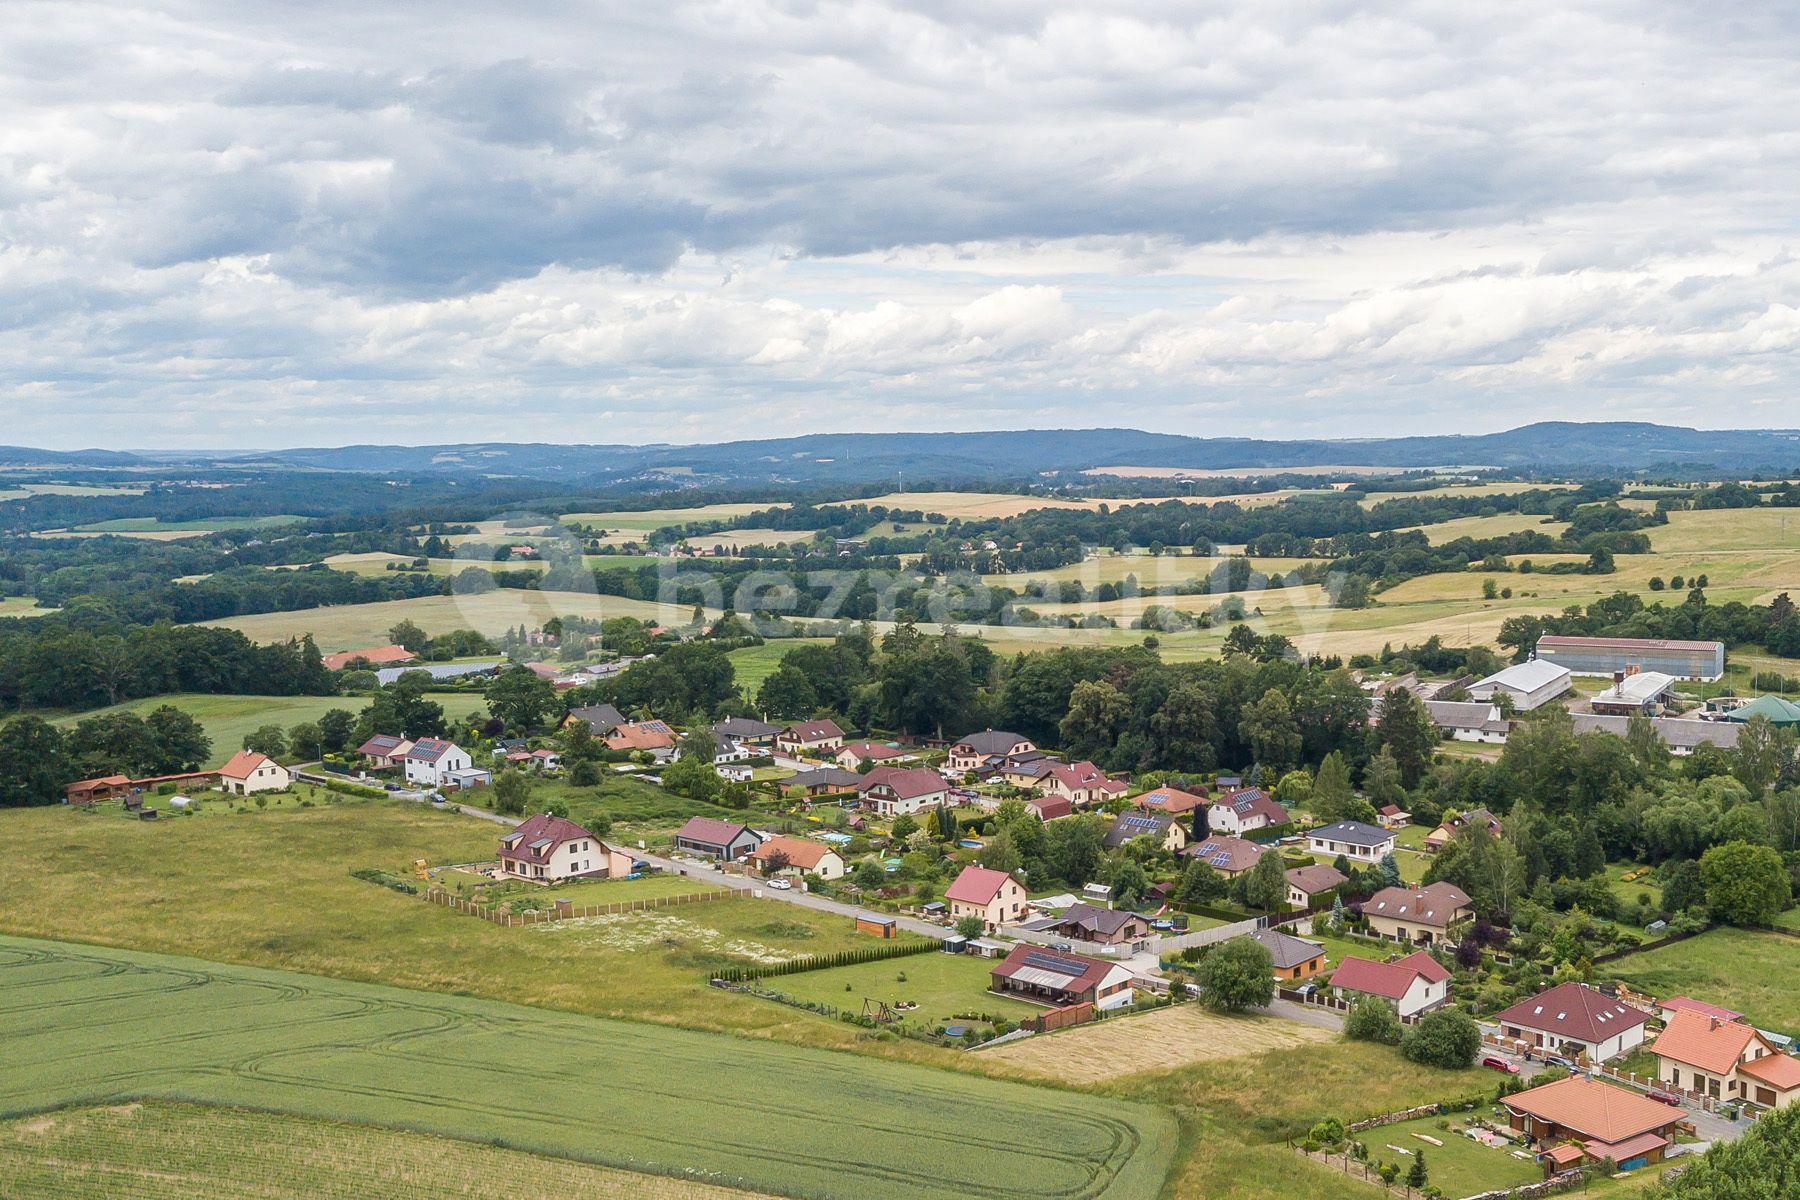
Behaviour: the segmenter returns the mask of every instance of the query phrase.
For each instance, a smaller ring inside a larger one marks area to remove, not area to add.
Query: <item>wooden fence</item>
[[[434,887],[420,893],[420,898],[426,902],[510,928],[549,923],[569,919],[604,916],[672,907],[704,901],[742,898],[748,895],[746,891],[728,888],[705,892],[623,901],[608,904],[577,906],[562,900],[554,901],[552,909],[508,912],[496,906],[483,904],[456,896],[444,889]]]
[[[1030,1028],[1039,1033],[1043,1033],[1093,1021],[1097,1015],[1094,1005],[1088,1002],[1080,1002],[1047,1011],[1021,1021],[1021,1026]]]

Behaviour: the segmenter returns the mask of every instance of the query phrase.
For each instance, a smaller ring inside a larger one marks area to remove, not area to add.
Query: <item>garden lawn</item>
[[[1174,1122],[1148,1106],[1091,1096],[1077,1107],[1056,1091],[794,1046],[526,1008],[518,1005],[163,955],[0,936],[0,982],[8,1007],[6,1071],[0,1077],[0,1116],[134,1098],[175,1099],[413,1129],[636,1170],[822,1200],[849,1195],[875,1200],[956,1200],[1053,1195],[1072,1200],[1133,1200],[1159,1191],[1173,1154]],[[921,1112],[931,1114],[933,1153],[923,1155],[911,1133]]]
[[[1508,1149],[1490,1148],[1457,1132],[1466,1114],[1451,1114],[1445,1117],[1426,1117],[1370,1129],[1356,1136],[1368,1145],[1371,1161],[1397,1163],[1402,1169],[1401,1183],[1414,1158],[1389,1148],[1393,1146],[1424,1153],[1430,1184],[1451,1198],[1466,1197],[1486,1191],[1503,1189],[1542,1179],[1542,1171],[1532,1159],[1513,1159]],[[1436,1138],[1444,1144],[1439,1148],[1419,1139],[1414,1133]],[[1439,1121],[1449,1123],[1451,1129],[1438,1129]]]
[[[1727,928],[1718,928],[1689,939],[1604,964],[1604,971],[1658,997],[1683,994],[1741,1012],[1761,1027],[1791,1034],[1800,1033],[1800,961],[1800,939],[1777,933]]]
[[[853,1013],[861,1013],[866,999],[872,1009],[880,1004],[917,1003],[917,1010],[895,1013],[905,1024],[930,1031],[947,1024],[992,1024],[992,1017],[1016,1022],[1045,1010],[1023,1002],[990,994],[988,990],[995,961],[964,955],[933,951],[894,959],[807,972],[767,979],[762,986],[801,999],[832,1005]]]

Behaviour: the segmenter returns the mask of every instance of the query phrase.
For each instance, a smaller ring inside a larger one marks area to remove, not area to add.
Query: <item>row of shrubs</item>
[[[894,941],[859,949],[803,957],[779,963],[724,966],[712,974],[711,978],[735,983],[843,966],[879,961],[938,951],[940,947],[932,940]]]
[[[388,888],[395,891],[410,895],[416,895],[419,891],[418,885],[413,881],[376,868],[360,868],[349,871],[352,877]]]

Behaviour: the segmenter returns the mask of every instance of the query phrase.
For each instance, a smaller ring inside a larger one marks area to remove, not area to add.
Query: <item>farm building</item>
[[[1334,857],[1340,854],[1352,861],[1377,862],[1394,848],[1397,836],[1390,830],[1356,821],[1341,821],[1307,832],[1307,844],[1309,853]]]
[[[1024,887],[1008,873],[971,865],[964,868],[946,890],[944,894],[952,921],[971,916],[980,918],[989,931],[997,929],[1002,923],[1019,921],[1025,913],[1027,895]]]
[[[1652,715],[1660,711],[1672,695],[1677,680],[1674,676],[1654,671],[1624,672],[1615,678],[1613,685],[1590,698],[1590,706],[1594,712],[1606,715],[1628,716],[1639,713]]]
[[[249,795],[261,792],[283,790],[292,784],[292,777],[288,769],[263,754],[245,750],[234,755],[218,772],[220,784],[226,791],[239,795]]]
[[[126,775],[110,775],[70,783],[64,791],[67,804],[82,806],[90,806],[106,800],[130,794],[132,780]]]
[[[1562,667],[1575,674],[1607,676],[1631,670],[1660,672],[1682,680],[1713,681],[1722,677],[1725,669],[1725,645],[1719,641],[1701,641],[1545,635],[1536,644],[1536,658]]]
[[[1571,690],[1571,672],[1566,668],[1540,660],[1532,660],[1514,664],[1470,686],[1467,691],[1473,700],[1495,701],[1502,695],[1510,696],[1514,711],[1532,711]]]
[[[1662,1161],[1675,1139],[1675,1127],[1685,1116],[1682,1110],[1650,1099],[1628,1089],[1577,1075],[1502,1098],[1512,1129],[1528,1134],[1542,1152],[1561,1151],[1551,1157],[1558,1167],[1575,1165],[1583,1160],[1611,1160],[1623,1171]],[[1567,1141],[1577,1144],[1563,1149]]]
[[[1330,987],[1340,999],[1353,1000],[1362,995],[1376,996],[1391,1004],[1402,1017],[1415,1016],[1448,1003],[1449,972],[1425,951],[1421,950],[1392,962],[1378,962],[1353,956],[1343,958],[1329,980]]]
[[[340,652],[324,656],[321,664],[329,671],[343,670],[355,664],[366,664],[370,667],[380,667],[413,662],[417,655],[396,643],[356,650]]]
[[[1363,915],[1376,935],[1405,943],[1430,944],[1443,941],[1452,925],[1473,917],[1470,897],[1451,883],[1440,881],[1421,887],[1387,887],[1376,892],[1361,904]]]
[[[381,668],[375,671],[377,685],[385,687],[395,682],[404,675],[415,671],[422,672],[437,681],[497,673],[501,664],[495,663],[440,663],[436,664],[419,664]]]
[[[1726,714],[1725,721],[1743,724],[1759,717],[1778,727],[1800,727],[1800,706],[1782,697],[1771,695],[1765,695]]]
[[[631,874],[635,864],[631,853],[607,847],[579,824],[545,813],[530,817],[501,839],[498,857],[502,870],[509,877],[543,884],[580,877],[613,878]]]
[[[1441,733],[1455,740],[1491,744],[1505,742],[1511,727],[1502,716],[1498,706],[1489,702],[1469,701],[1434,701],[1425,702],[1425,708],[1435,728]]]
[[[1741,1099],[1765,1108],[1783,1107],[1800,1099],[1800,1061],[1783,1054],[1764,1035],[1746,1023],[1690,1011],[1677,1011],[1650,1049],[1658,1058],[1658,1080],[1670,1086],[1724,1100]]]
[[[1536,1049],[1601,1062],[1625,1053],[1642,1043],[1649,1014],[1582,983],[1568,982],[1551,988],[1499,1012],[1493,1019],[1503,1036],[1525,1042]]]
[[[1704,720],[1675,717],[1651,717],[1651,727],[1675,756],[1683,757],[1692,753],[1697,746],[1704,744],[1716,745],[1724,749],[1735,748],[1743,726],[1728,720]],[[1574,733],[1605,732],[1624,737],[1629,729],[1629,717],[1586,713],[1573,713],[1572,717]]]
[[[676,850],[724,861],[735,861],[748,855],[764,840],[761,835],[743,825],[716,819],[697,816],[689,819],[675,835],[674,843]]]
[[[991,972],[992,991],[1058,1007],[1080,1003],[1092,1003],[1097,1010],[1108,1011],[1129,1006],[1132,999],[1131,971],[1119,964],[1047,949],[1026,942],[1017,946]]]
[[[1270,951],[1274,977],[1278,983],[1302,982],[1324,971],[1326,964],[1326,952],[1323,945],[1274,930],[1264,929],[1245,936]]]

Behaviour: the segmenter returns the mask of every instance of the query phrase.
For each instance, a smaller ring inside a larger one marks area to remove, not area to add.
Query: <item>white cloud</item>
[[[652,6],[539,5],[506,13],[454,0],[433,7],[44,1],[11,12],[0,68],[0,398],[14,439],[53,444],[284,444],[354,439],[713,438],[835,429],[1120,424],[1226,433],[1344,434],[1486,428],[1585,413],[1716,424],[1794,393],[1800,271],[1791,260],[1800,156],[1795,22],[1772,9],[1720,24],[1681,9],[1530,3],[1489,11],[1414,3],[1221,8],[1214,4],[746,0]]]

